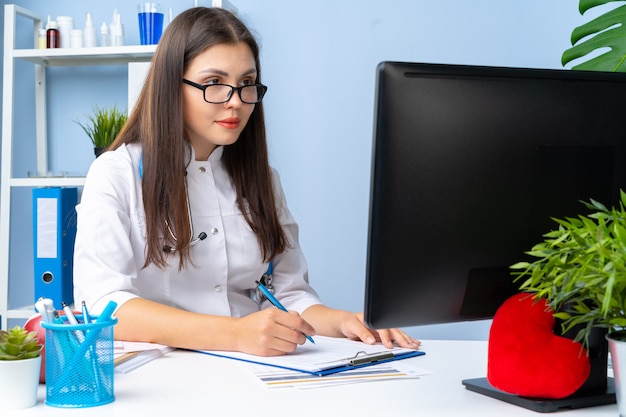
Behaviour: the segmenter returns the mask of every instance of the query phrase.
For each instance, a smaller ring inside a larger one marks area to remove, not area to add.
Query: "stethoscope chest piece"
[[[275,290],[274,286],[272,285],[273,273],[273,264],[270,260],[267,271],[263,274],[259,281],[271,294],[274,294]],[[267,298],[263,293],[257,286],[256,290],[256,299],[259,304],[265,299]]]

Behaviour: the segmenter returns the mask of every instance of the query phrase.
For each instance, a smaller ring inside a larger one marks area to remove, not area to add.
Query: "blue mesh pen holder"
[[[78,408],[102,405],[114,401],[114,355],[113,328],[118,319],[114,318],[107,321],[81,324],[67,324],[66,318],[62,317],[64,323],[41,323],[46,330],[46,404],[55,407]],[[83,319],[81,315],[75,315],[79,322]]]

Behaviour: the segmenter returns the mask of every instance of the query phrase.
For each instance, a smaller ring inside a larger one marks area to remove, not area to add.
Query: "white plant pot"
[[[626,331],[610,332],[606,337],[609,343],[609,349],[611,356],[614,378],[616,397],[620,417],[621,416],[626,416],[626,338]]]
[[[26,408],[36,405],[41,363],[41,356],[36,358],[12,361],[0,361],[0,410],[12,410]]]

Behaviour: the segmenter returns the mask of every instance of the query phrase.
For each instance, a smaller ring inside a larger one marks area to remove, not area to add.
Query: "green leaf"
[[[626,58],[626,5],[615,8],[574,29],[571,36],[572,47],[564,51],[561,61],[564,66],[570,62],[603,48],[610,48],[610,50],[585,62],[574,66],[573,69],[580,70],[586,70],[620,72],[626,72],[626,66],[624,62]],[[603,1],[597,0],[593,2],[581,0],[578,8],[585,11],[592,7],[619,0],[611,0]]]
[[[616,1],[623,1],[621,0],[580,0],[579,5],[579,10],[581,15],[582,15],[588,10],[594,7]]]
[[[608,210],[606,206],[600,202],[597,201],[593,199],[590,199],[590,208],[605,212],[608,212]],[[584,204],[586,204],[586,202],[581,202]]]
[[[554,317],[561,320],[566,320],[570,318],[571,317],[568,313],[564,312],[558,312],[554,314]]]
[[[626,327],[626,318],[618,318],[611,320],[611,324],[616,327]]]

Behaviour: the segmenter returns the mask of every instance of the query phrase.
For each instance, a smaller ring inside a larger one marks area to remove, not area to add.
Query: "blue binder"
[[[50,187],[32,189],[34,261],[34,301],[41,297],[50,298],[59,309],[62,301],[69,305],[73,302],[73,256],[76,231],[76,215],[75,208],[79,194],[77,188]]]

